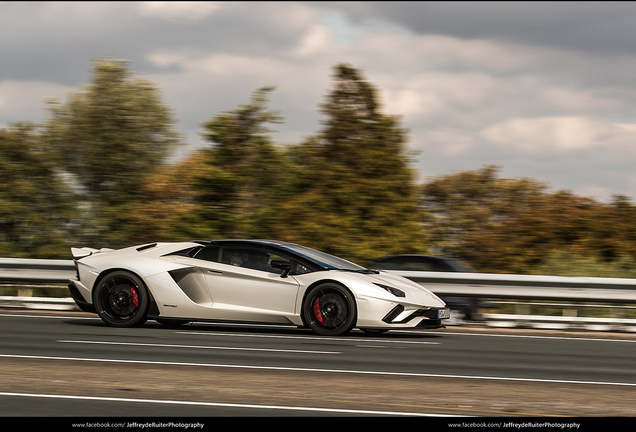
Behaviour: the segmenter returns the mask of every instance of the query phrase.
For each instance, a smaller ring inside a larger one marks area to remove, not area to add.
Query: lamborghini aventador
[[[449,310],[437,296],[418,284],[400,276],[381,271],[367,269],[344,259],[300,245],[273,240],[217,240],[174,243],[153,243],[120,249],[71,248],[78,275],[69,284],[70,294],[82,310],[98,314],[106,325],[121,327],[140,326],[149,319],[168,324],[204,321],[284,324],[308,328],[320,335],[342,335],[355,328],[370,332],[381,332],[393,329],[427,329],[443,327],[443,320],[449,318]]]

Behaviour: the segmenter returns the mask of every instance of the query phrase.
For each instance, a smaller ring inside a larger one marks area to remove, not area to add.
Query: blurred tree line
[[[89,84],[69,96],[68,102],[49,101],[50,118],[41,126],[22,122],[0,130],[0,257],[69,258],[70,246],[121,247],[147,242],[223,238],[273,238],[307,245],[363,264],[378,256],[401,253],[432,253],[465,259],[480,271],[500,273],[531,273],[621,277],[636,277],[636,208],[627,197],[617,195],[609,205],[561,191],[551,193],[546,185],[531,179],[499,179],[496,165],[439,177],[417,185],[405,151],[407,136],[397,117],[383,113],[377,90],[356,68],[342,64],[333,68],[333,84],[320,108],[324,118],[321,131],[294,145],[280,146],[272,142],[270,126],[284,120],[266,105],[273,87],[258,88],[246,105],[220,113],[202,124],[202,134],[210,145],[173,164],[167,161],[184,139],[175,131],[175,120],[152,83],[134,78],[123,60],[100,59],[93,64]]]

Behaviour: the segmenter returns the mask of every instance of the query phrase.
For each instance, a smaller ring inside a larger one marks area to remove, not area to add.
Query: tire
[[[327,336],[332,336],[343,335],[349,332],[354,326],[357,320],[357,314],[356,305],[352,294],[346,289],[340,285],[329,283],[324,283],[313,288],[306,297],[303,304],[302,315],[305,324],[314,332],[320,335]]]
[[[141,279],[132,273],[124,271],[115,271],[105,276],[98,284],[94,292],[94,304],[96,311],[100,317],[107,325],[115,327],[131,327],[140,326],[146,322],[150,303],[148,291],[145,285]]]

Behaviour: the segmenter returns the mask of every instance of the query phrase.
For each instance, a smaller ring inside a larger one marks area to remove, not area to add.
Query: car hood
[[[361,273],[336,270],[337,276],[333,278],[352,288],[356,296],[368,297],[402,303],[435,308],[440,308],[445,307],[445,303],[437,296],[423,286],[419,284],[401,276],[387,272],[381,271],[378,273]],[[406,297],[397,297],[381,287],[381,285],[399,289],[405,293]],[[319,280],[325,278],[319,272],[295,277],[298,279],[303,279],[308,276],[312,280]],[[308,280],[301,281],[301,285],[305,285]]]
[[[397,288],[403,291],[407,294],[406,300],[421,303],[427,306],[434,307],[444,307],[445,303],[436,295],[421,285],[408,279],[398,275],[386,272],[380,271],[381,273],[370,275],[371,282],[383,284]]]

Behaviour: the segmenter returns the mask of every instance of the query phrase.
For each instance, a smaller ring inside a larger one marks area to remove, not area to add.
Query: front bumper
[[[420,323],[416,326],[419,327],[426,325],[426,322],[439,322],[441,325],[441,320],[450,318],[450,308],[441,308],[419,309],[409,312],[405,314],[405,309],[403,305],[397,305],[381,320],[388,324],[396,324],[400,325],[407,324],[416,319],[421,318]]]

